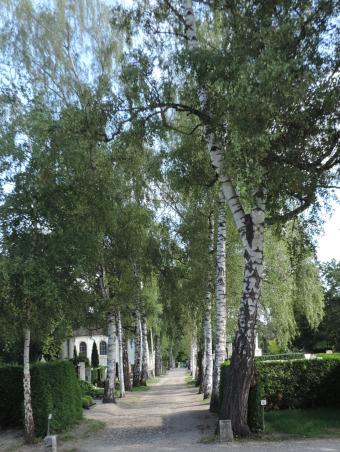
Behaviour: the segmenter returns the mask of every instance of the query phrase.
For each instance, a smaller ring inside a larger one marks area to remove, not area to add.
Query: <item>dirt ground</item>
[[[298,440],[293,440],[269,442],[259,441],[235,442],[231,444],[222,444],[209,442],[213,437],[217,419],[208,411],[208,404],[202,401],[202,396],[197,394],[197,389],[184,383],[186,373],[184,369],[175,369],[170,372],[148,391],[131,393],[124,399],[119,399],[116,405],[98,403],[84,414],[87,420],[71,432],[60,436],[58,451],[65,452],[149,451],[153,452],[168,451],[212,451],[226,449],[232,452],[246,452],[250,451],[261,452],[281,451],[290,452],[340,452],[340,439]],[[19,433],[12,432],[0,433],[0,452],[10,452],[18,450],[25,452],[35,452],[43,450],[41,444],[31,447],[23,446]]]

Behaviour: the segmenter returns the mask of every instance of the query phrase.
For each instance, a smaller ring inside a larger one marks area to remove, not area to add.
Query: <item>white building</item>
[[[74,346],[76,349],[78,357],[80,354],[88,358],[91,365],[92,348],[96,342],[99,358],[99,363],[102,367],[107,365],[107,347],[108,337],[101,332],[103,331],[96,329],[78,328],[80,329],[75,330],[73,337],[66,340],[63,345],[61,356],[64,359],[72,359],[74,356]],[[130,364],[134,364],[134,342],[132,339],[128,341],[128,355]],[[115,346],[115,360],[117,364],[119,362],[118,338],[116,335]]]

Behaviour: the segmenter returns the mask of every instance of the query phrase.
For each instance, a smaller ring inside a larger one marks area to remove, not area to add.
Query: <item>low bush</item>
[[[304,353],[282,353],[280,354],[267,354],[260,356],[255,357],[256,362],[257,361],[270,361],[281,360],[279,361],[285,360],[289,360],[304,359]]]
[[[318,353],[317,356],[323,359],[338,360],[340,361],[340,353],[334,353],[330,354],[324,353]]]
[[[82,416],[81,399],[80,389],[77,380],[72,364],[66,361],[50,361],[52,362],[35,364],[31,366],[31,381],[32,403],[36,434],[40,436],[46,435],[48,414],[52,413],[51,431],[57,433],[80,420]],[[6,366],[0,368],[0,427],[23,426],[23,371],[21,366]]]
[[[103,396],[104,389],[102,388],[97,388],[93,385],[90,383],[85,381],[79,380],[79,384],[82,396],[90,396],[93,398],[99,398]]]
[[[257,431],[261,429],[262,425],[262,409],[260,405],[260,399],[267,399],[266,410],[292,408],[331,407],[340,407],[340,362],[334,359],[316,359],[314,360],[270,361],[256,361],[255,368],[255,376],[256,384],[250,391],[248,403],[248,421],[249,425],[253,431]],[[221,370],[220,400],[222,400],[224,387],[228,384],[228,364],[223,364]]]
[[[82,403],[82,407],[85,409],[87,409],[94,404],[93,398],[91,396],[85,395],[87,396],[82,396],[81,399]]]

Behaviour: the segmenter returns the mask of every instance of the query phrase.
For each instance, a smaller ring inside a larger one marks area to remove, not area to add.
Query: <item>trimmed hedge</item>
[[[318,352],[317,357],[321,357],[323,359],[335,360],[339,360],[340,362],[340,353],[334,353],[330,354],[324,353],[319,353]]]
[[[260,400],[265,398],[267,402],[266,410],[293,408],[305,408],[327,406],[340,407],[340,362],[336,360],[330,360],[316,359],[314,360],[270,361],[256,361],[255,368],[255,372],[256,386],[250,390],[248,405],[248,424],[253,431],[259,431],[262,427],[262,409],[260,405]],[[223,364],[221,370],[220,401],[223,397],[223,387],[227,383],[228,375],[228,364]]]
[[[32,402],[33,413],[35,424],[35,431],[38,436],[45,436],[47,428],[47,418],[49,413],[52,413],[51,431],[57,433],[80,420],[82,416],[82,408],[80,388],[72,364],[66,361],[51,361],[53,362],[35,364],[31,366],[31,380]],[[0,368],[0,427],[19,426],[23,426],[23,371],[21,366],[5,366]]]
[[[15,365],[4,365],[0,367],[0,426],[4,428],[15,427],[22,424],[23,415],[22,411],[23,391],[23,374],[22,367]]]
[[[304,353],[283,353],[279,354],[269,354],[255,357],[256,362],[257,361],[262,361],[289,360],[304,359]]]

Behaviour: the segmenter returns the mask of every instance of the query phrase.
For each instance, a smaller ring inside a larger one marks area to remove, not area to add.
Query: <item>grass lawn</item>
[[[191,386],[195,386],[196,385],[196,381],[194,379],[193,380],[191,375],[189,372],[185,377],[185,383]]]
[[[340,437],[340,409],[330,408],[317,408],[313,409],[300,409],[265,412],[265,434],[287,434],[295,436],[314,437],[322,437],[326,436],[333,437]]]

